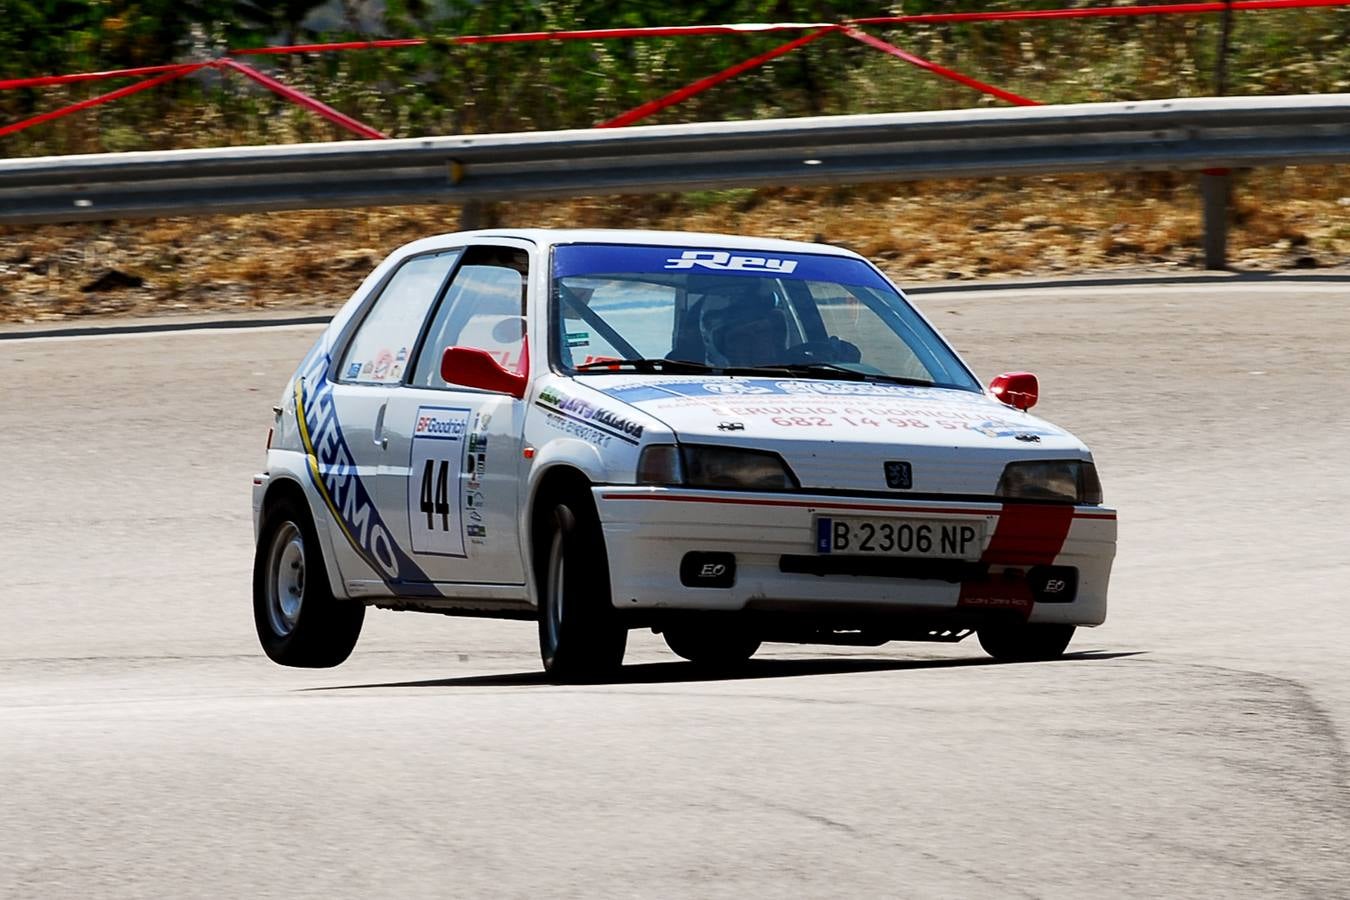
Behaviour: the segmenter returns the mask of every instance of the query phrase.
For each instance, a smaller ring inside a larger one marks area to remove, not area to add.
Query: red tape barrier
[[[1231,5],[1223,2],[1209,2],[1140,6],[1094,7],[1042,10],[922,14],[907,16],[868,17],[844,20],[838,23],[751,23],[720,25],[593,29],[368,41],[323,43],[231,50],[230,55],[250,55],[409,47],[435,43],[455,45],[530,42],[561,40],[598,40],[759,33],[870,25],[1011,21],[1068,18],[1152,16],[1156,15],[1218,13],[1230,8],[1235,11],[1290,9],[1347,6],[1350,0],[1234,0]]]
[[[656,112],[687,99],[729,79],[842,29],[837,26],[827,26],[774,48],[679,89],[659,99],[645,103],[596,126],[601,129],[627,126]]]
[[[942,77],[1018,105],[1036,105],[1036,101],[1008,92],[941,66],[858,30],[857,26],[938,23],[960,23],[1147,16],[1350,6],[1350,0],[1233,0],[1229,2],[1199,2],[1136,6],[1091,7],[1044,10],[945,13],[857,18],[838,23],[749,23],[716,25],[589,29],[503,34],[340,42],[229,50],[228,56],[269,55],[303,52],[413,47],[431,44],[458,45],[573,40],[597,40],[767,33],[809,30],[807,34],[635,108],[596,127],[626,126],[825,36],[837,32]],[[255,69],[227,57],[202,63],[163,65],[86,73],[0,80],[0,90],[39,87],[142,75],[157,75],[123,88],[18,122],[0,126],[0,137],[160,85],[207,67],[237,71],[292,102],[310,110],[360,136],[378,139],[386,135]]]
[[[1130,17],[1162,15],[1219,13],[1229,9],[1236,12],[1247,11],[1333,7],[1350,5],[1346,0],[1235,0],[1231,4],[1219,2],[1184,3],[1147,6],[1092,7],[1044,10],[920,14],[907,16],[868,17],[851,20],[848,25],[864,25],[983,22],[1106,17]]]
[[[1040,105],[1038,102],[987,84],[912,54],[894,45],[861,31],[851,28],[845,28],[844,33],[855,40],[896,57],[915,66],[986,94],[994,96],[1014,104],[1023,106]]]
[[[217,67],[235,71],[257,82],[282,97],[317,114],[362,137],[373,139],[387,139],[386,135],[340,112],[310,96],[287,86],[279,81],[251,67],[230,59],[223,59],[216,62]]]
[[[152,74],[171,71],[183,68],[182,63],[160,65],[87,73],[0,80],[0,90],[49,86],[63,84]]]
[[[1269,10],[1350,6],[1350,0],[1235,0],[1231,3],[1207,2],[1142,6],[1094,7],[1042,10],[923,14],[907,16],[868,17],[845,20],[841,23],[750,23],[715,25],[569,30],[525,33],[318,43],[228,50],[228,55],[238,56],[367,49],[391,49],[421,46],[431,43],[458,45],[566,40],[595,40],[762,33],[869,25],[983,22],[1073,18],[1150,16],[1174,14],[1200,14],[1233,11]],[[178,63],[164,65],[97,72],[0,80],[0,90],[43,86],[171,71],[180,67]]]
[[[386,135],[340,112],[310,96],[287,86],[251,67],[230,59],[222,59],[208,62],[174,66],[162,74],[61,108],[0,127],[1,137],[95,106],[152,88],[208,67],[235,71],[259,83],[288,100],[316,113],[361,137],[383,139]],[[162,71],[164,67],[146,67],[151,71]]]
[[[158,86],[206,67],[208,62],[177,67],[173,70],[149,79],[126,86],[106,94],[84,100],[68,106],[0,127],[0,137],[98,105],[119,99],[144,90]]]
[[[501,34],[323,43],[229,50],[228,54],[236,56],[343,50],[397,48],[432,44],[465,45],[501,43],[520,43],[561,40],[599,40],[769,33],[838,27],[831,23],[742,23],[732,24],[689,26],[660,26],[600,29],[585,29]]]

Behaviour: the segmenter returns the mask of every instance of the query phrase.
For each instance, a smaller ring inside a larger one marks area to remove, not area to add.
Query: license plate
[[[942,519],[863,517],[819,517],[815,519],[816,551],[820,554],[863,555],[884,555],[941,559],[978,560],[983,552],[986,522],[978,519]]]

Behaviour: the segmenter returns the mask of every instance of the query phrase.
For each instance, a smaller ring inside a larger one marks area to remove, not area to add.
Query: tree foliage
[[[991,9],[1051,8],[1066,5],[1102,5],[1109,0],[900,0],[890,3],[838,0],[701,0],[681,4],[648,0],[384,0],[379,24],[370,30],[354,12],[356,0],[0,0],[0,78],[120,68],[211,57],[223,49],[327,38],[432,37],[577,28],[787,21],[832,23],[850,17]],[[252,59],[252,63],[386,132],[397,136],[586,127],[787,41],[795,35],[745,33],[729,36],[464,46],[437,39],[416,48]],[[922,56],[1040,101],[1063,102],[1193,95],[1210,92],[1218,31],[1216,17],[1163,18],[909,26],[871,31]],[[207,73],[0,140],[0,155],[284,140],[319,140],[339,135],[329,126],[236,78]],[[995,101],[835,34],[711,89],[648,120],[660,122],[963,107]],[[1350,87],[1350,9],[1248,13],[1238,18],[1229,84],[1244,93],[1344,90]],[[0,123],[110,90],[113,82],[0,93]],[[316,20],[329,23],[324,34],[305,27]]]

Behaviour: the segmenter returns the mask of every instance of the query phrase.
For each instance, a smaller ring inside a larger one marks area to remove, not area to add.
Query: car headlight
[[[779,454],[763,451],[708,445],[684,445],[656,444],[645,447],[639,459],[636,481],[640,484],[734,490],[787,490],[799,488],[799,483]]]
[[[1099,506],[1103,501],[1101,485],[1094,464],[1088,461],[1072,460],[1031,460],[1008,463],[1005,468],[996,491],[997,496],[1011,499],[1056,501]]]

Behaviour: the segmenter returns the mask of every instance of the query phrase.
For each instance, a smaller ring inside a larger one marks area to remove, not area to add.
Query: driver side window
[[[445,350],[453,346],[485,350],[510,371],[523,372],[525,360],[525,303],[528,278],[528,253],[518,248],[476,246],[468,248],[436,311],[419,354],[412,383],[420,387],[450,388],[441,375],[441,360]]]

